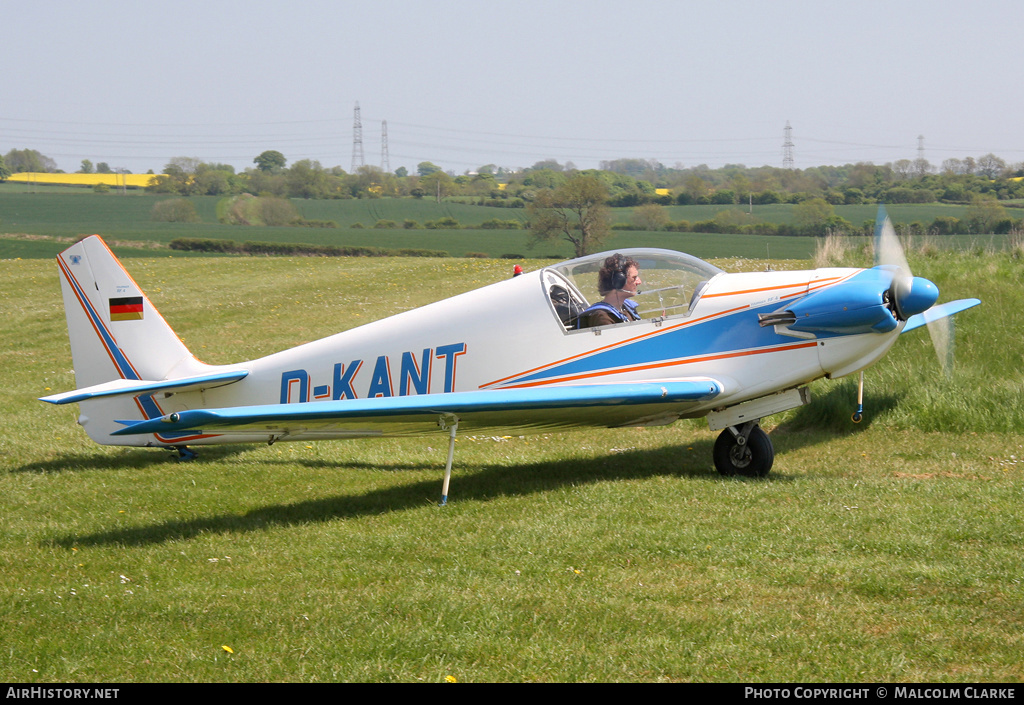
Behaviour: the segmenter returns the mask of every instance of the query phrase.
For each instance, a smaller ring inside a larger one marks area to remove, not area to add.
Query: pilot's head
[[[629,257],[616,253],[605,260],[604,265],[598,274],[598,289],[600,294],[604,296],[614,291],[624,291],[630,296],[636,293],[636,289],[640,284],[639,267],[638,262]]]

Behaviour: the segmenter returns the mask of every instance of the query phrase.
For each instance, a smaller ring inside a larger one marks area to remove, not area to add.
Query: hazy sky
[[[14,148],[34,148],[75,172],[84,158],[137,172],[158,171],[173,157],[184,156],[246,168],[265,149],[350,170],[353,159],[353,108],[360,103],[365,164],[381,165],[382,121],[387,121],[390,169],[430,161],[458,174],[486,164],[522,168],[550,158],[585,169],[616,158],[656,159],[667,166],[782,165],[785,124],[791,122],[796,167],[917,158],[920,135],[929,162],[994,153],[1010,163],[1024,162],[1024,1],[978,0],[956,4],[921,0],[798,1],[664,0],[428,0],[289,0],[180,0],[162,3],[104,0],[0,0],[3,58],[0,70],[0,155]]]

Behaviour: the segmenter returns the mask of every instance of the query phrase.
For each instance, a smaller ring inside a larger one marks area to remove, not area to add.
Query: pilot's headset
[[[626,287],[627,279],[628,267],[625,263],[629,260],[620,254],[613,255],[615,269],[611,278],[611,285],[613,290],[622,290]]]

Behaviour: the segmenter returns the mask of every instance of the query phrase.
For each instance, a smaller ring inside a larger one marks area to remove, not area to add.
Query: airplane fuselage
[[[566,329],[553,309],[542,269],[240,365],[250,372],[246,380],[227,386],[154,398],[161,414],[197,408],[290,404],[572,384],[645,381],[709,376],[723,383],[723,392],[705,405],[686,410],[687,417],[809,383],[838,369],[863,367],[882,356],[899,333],[795,337],[758,324],[758,314],[776,309],[808,293],[847,280],[862,270],[838,269],[733,275],[721,272],[711,280],[689,311],[594,329]],[[189,439],[190,443],[232,442],[231,435]],[[181,443],[181,437],[166,442]]]

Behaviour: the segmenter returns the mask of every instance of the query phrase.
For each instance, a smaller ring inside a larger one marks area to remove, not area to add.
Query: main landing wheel
[[[716,440],[713,450],[713,459],[718,472],[724,476],[764,477],[769,474],[774,458],[774,450],[770,439],[765,431],[755,423],[749,426],[725,429]]]

